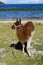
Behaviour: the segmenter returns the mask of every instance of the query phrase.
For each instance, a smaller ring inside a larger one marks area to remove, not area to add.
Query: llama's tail
[[[31,34],[32,38],[33,36],[35,33],[35,32],[34,30]]]

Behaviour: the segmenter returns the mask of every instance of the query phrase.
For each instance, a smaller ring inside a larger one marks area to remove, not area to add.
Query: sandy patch
[[[30,19],[28,18],[26,19],[21,19],[21,20],[23,24],[29,22],[27,21],[32,21],[34,23],[38,23],[36,22],[40,23],[43,23],[43,19],[39,19],[31,18]],[[7,23],[12,22],[16,22],[16,19],[0,19],[0,23]]]

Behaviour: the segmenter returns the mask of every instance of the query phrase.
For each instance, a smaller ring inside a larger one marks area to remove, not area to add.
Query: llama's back
[[[25,24],[24,27],[26,29],[28,30],[26,31],[31,31],[31,33],[34,29],[34,24],[31,22],[29,22]]]
[[[26,38],[27,40],[31,35],[31,34],[34,30],[34,24],[31,22],[29,22],[25,24],[24,27],[25,30],[24,30]]]

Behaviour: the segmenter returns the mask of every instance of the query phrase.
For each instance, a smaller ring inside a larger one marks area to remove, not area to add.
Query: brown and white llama
[[[30,49],[29,51],[31,41],[34,33],[35,32],[34,29],[34,24],[31,22],[27,22],[25,25],[21,24],[21,19],[16,19],[16,22],[12,25],[12,29],[16,29],[17,36],[19,40],[23,45],[23,54],[24,52],[24,47],[25,49],[24,43],[27,42],[27,48],[26,46],[27,52],[29,55],[30,56],[31,56]]]

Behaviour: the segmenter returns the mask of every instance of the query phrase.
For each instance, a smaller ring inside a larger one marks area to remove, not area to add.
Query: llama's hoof
[[[25,52],[24,55],[27,55]]]
[[[28,56],[31,57],[31,55]]]
[[[27,53],[29,57],[33,56],[29,53]]]
[[[26,55],[25,51],[24,54],[22,51],[23,55]]]

